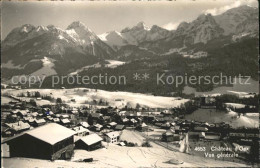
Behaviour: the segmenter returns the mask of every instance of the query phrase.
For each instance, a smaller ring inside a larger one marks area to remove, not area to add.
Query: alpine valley
[[[206,75],[217,75],[221,73],[232,76],[237,76],[238,74],[250,76],[254,79],[258,79],[259,21],[259,9],[247,6],[239,6],[241,7],[231,9],[219,15],[213,16],[210,14],[202,14],[190,23],[184,22],[180,23],[176,30],[167,30],[156,25],[149,27],[141,22],[132,27],[125,28],[119,32],[113,31],[98,35],[88,28],[86,24],[76,21],[72,23],[64,30],[51,25],[47,26],[35,26],[28,24],[23,25],[12,30],[2,42],[2,67],[2,82],[6,83],[15,75],[43,75],[47,76],[45,81],[42,87],[47,88],[51,86],[50,81],[52,75],[96,75],[101,73],[109,75],[125,75],[127,78],[127,85],[91,85],[85,86],[80,84],[71,86],[65,83],[61,86],[68,87],[86,87],[110,90],[117,90],[146,93],[150,93],[156,95],[167,95],[172,92],[181,94],[184,86],[176,87],[169,85],[162,86],[156,84],[156,73],[166,73],[166,75],[193,75],[197,76]],[[218,86],[210,85],[189,85],[199,91],[208,91]],[[144,80],[136,82],[133,78],[134,73],[142,74],[146,73],[150,74],[149,80]]]

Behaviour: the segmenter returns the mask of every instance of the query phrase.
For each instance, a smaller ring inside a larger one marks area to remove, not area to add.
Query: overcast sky
[[[42,2],[2,2],[2,37],[5,38],[6,36],[13,28],[18,27],[24,24],[31,24],[35,26],[41,25],[46,26],[51,24],[63,29],[65,29],[68,25],[74,21],[81,21],[83,23],[97,34],[101,34],[105,32],[115,30],[120,31],[126,27],[132,27],[142,20],[147,26],[151,26],[155,24],[168,29],[175,29],[180,22],[185,21],[191,21],[203,13],[211,13],[215,15],[222,13],[227,10],[245,4],[256,7],[258,4],[256,0],[199,0],[195,1],[191,0],[175,0],[177,1],[151,2],[134,2],[130,1],[126,2],[115,2],[111,1],[107,2],[82,2],[78,1],[74,2],[69,1],[67,2],[56,1]]]

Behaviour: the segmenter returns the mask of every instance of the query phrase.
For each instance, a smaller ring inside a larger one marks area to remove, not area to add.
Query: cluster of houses
[[[1,115],[2,135],[4,139],[1,143],[7,143],[9,147],[10,157],[25,157],[45,159],[55,160],[58,159],[70,159],[73,155],[74,149],[84,149],[90,151],[98,149],[103,147],[102,142],[113,143],[124,145],[120,141],[120,136],[123,130],[128,126],[132,126],[140,128],[142,130],[148,127],[145,123],[140,124],[143,118],[142,118],[141,113],[132,111],[122,111],[112,108],[105,109],[106,113],[102,113],[102,110],[98,109],[95,110],[89,109],[62,107],[62,112],[54,112],[55,108],[54,106],[40,106],[31,105],[31,102],[22,102],[18,100],[14,101],[11,101],[7,104],[2,105],[1,109],[2,111]]]
[[[9,104],[2,105],[1,121],[2,129],[3,143],[9,144],[10,157],[29,157],[54,160],[59,159],[70,159],[73,155],[74,149],[83,149],[90,151],[102,148],[102,142],[121,144],[120,137],[123,130],[127,127],[131,127],[142,132],[153,131],[155,127],[166,130],[161,136],[160,141],[168,142],[181,141],[187,134],[190,140],[200,140],[219,141],[225,139],[231,140],[238,143],[251,144],[253,140],[258,138],[258,134],[257,130],[238,130],[232,129],[227,123],[211,123],[186,120],[181,117],[173,116],[173,111],[166,109],[161,109],[157,111],[132,109],[120,109],[109,107],[101,109],[80,108],[60,107],[56,111],[56,105],[42,106],[41,107],[29,104],[32,102],[22,102],[18,100],[16,101],[10,101]],[[200,103],[205,106],[212,103],[213,100],[206,98]]]

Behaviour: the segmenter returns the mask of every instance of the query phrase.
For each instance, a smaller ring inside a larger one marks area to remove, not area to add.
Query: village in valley
[[[46,167],[120,167],[144,167],[205,166],[220,165],[224,167],[232,165],[237,166],[251,165],[257,162],[259,127],[257,108],[254,104],[258,102],[258,95],[252,93],[232,92],[228,94],[202,95],[186,99],[179,97],[174,99],[171,106],[148,106],[149,102],[131,102],[130,98],[134,100],[143,95],[121,97],[105,94],[101,90],[84,88],[66,89],[22,89],[18,87],[2,86],[1,121],[2,149],[1,153],[4,161],[4,167],[28,167],[29,161],[33,166]],[[120,95],[120,92],[114,94]],[[201,159],[204,159],[202,164]]]

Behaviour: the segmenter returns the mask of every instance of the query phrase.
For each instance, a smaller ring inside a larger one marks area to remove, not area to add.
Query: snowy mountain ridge
[[[245,33],[252,33],[259,32],[258,19],[259,11],[258,13],[258,8],[255,8],[247,6],[242,6],[230,9],[223,13],[219,15],[213,16],[210,14],[202,14],[195,19],[191,22],[181,22],[175,31],[170,31],[156,25],[154,25],[151,27],[146,26],[144,22],[140,22],[136,25],[131,28],[128,27],[123,29],[120,33],[120,37],[112,32],[105,33],[98,36],[110,46],[114,46],[118,44],[118,46],[127,45],[139,45],[144,42],[150,42],[159,40],[168,39],[180,36],[185,36],[184,43],[184,47],[186,44],[206,43],[211,40],[223,36]],[[105,37],[110,36],[110,39]],[[120,43],[117,42],[120,41]],[[121,42],[124,41],[124,43]]]
[[[181,51],[190,46],[206,45],[210,42],[215,41],[219,45],[224,45],[221,40],[225,39],[225,45],[230,43],[234,43],[238,41],[242,38],[258,38],[259,34],[258,8],[254,8],[245,6],[231,9],[217,16],[213,16],[210,14],[202,14],[194,20],[190,22],[184,22],[180,23],[176,30],[170,31],[156,25],[150,27],[146,26],[144,22],[140,22],[131,28],[127,27],[120,31],[112,31],[97,35],[83,23],[78,21],[73,22],[64,30],[53,25],[43,26],[35,26],[30,24],[26,24],[16,28],[11,31],[2,42],[2,65],[2,69],[6,70],[6,76],[16,74],[30,74],[44,67],[42,60],[52,60],[51,68],[58,74],[68,74],[84,67],[96,64],[105,60],[118,60],[128,62],[135,60],[142,59],[158,58],[161,55],[170,55],[174,53],[182,53],[190,51]],[[204,48],[198,51],[204,52]]]

